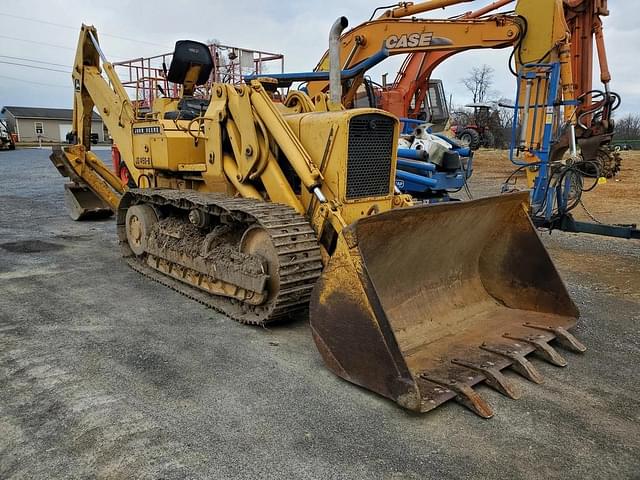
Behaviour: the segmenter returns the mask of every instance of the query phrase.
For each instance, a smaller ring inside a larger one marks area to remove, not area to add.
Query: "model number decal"
[[[134,127],[133,130],[133,134],[137,135],[144,134],[159,134],[161,131],[160,126],[151,126],[149,127]]]
[[[136,157],[134,163],[135,166],[139,168],[151,168],[152,166],[152,161],[150,157]]]

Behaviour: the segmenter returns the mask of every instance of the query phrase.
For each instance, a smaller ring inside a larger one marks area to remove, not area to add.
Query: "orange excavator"
[[[406,117],[415,94],[421,89],[435,67],[451,55],[472,49],[506,48],[512,46],[523,36],[522,24],[516,15],[502,14],[479,18],[509,2],[502,0],[480,10],[457,18],[443,19],[418,18],[414,15],[473,0],[435,0],[416,4],[403,2],[397,7],[387,11],[377,18],[360,24],[341,36],[341,60],[343,69],[348,70],[376,55],[383,48],[390,55],[409,54],[393,86],[385,91],[381,106],[400,117]],[[343,105],[350,107],[356,97],[356,93],[363,82],[366,71],[343,83]],[[313,97],[318,93],[327,91],[328,81],[309,81],[307,88],[309,95]],[[326,71],[328,67],[328,53],[324,54],[314,71]]]
[[[419,51],[410,53],[406,58],[393,83],[388,86],[384,86],[379,94],[380,100],[380,108],[391,112],[400,117],[419,119],[424,110],[426,100],[430,91],[429,81],[433,72],[439,65],[452,56],[463,51],[458,49]],[[458,18],[462,19],[478,19],[500,8],[513,2],[515,0],[500,0],[492,3],[482,8],[472,12],[468,12]],[[431,89],[435,88],[432,83]],[[514,36],[513,41],[517,41]],[[477,48],[481,48],[480,44]]]
[[[379,52],[380,44],[387,48],[389,55],[408,54],[393,83],[382,87],[368,97],[375,100],[372,105],[390,112],[401,118],[422,118],[426,107],[446,102],[437,84],[429,82],[436,67],[455,54],[472,49],[505,48],[515,45],[514,54],[518,51],[519,42],[527,33],[527,19],[513,13],[497,14],[493,12],[512,3],[516,0],[497,0],[479,9],[454,18],[443,20],[415,18],[415,15],[466,2],[470,0],[439,0],[414,4],[404,2],[375,19],[359,25],[345,33],[341,38],[343,69],[350,69]],[[594,165],[594,171],[585,172],[611,178],[620,170],[620,155],[611,148],[614,126],[611,115],[620,103],[620,96],[610,90],[611,76],[608,65],[601,17],[609,15],[607,0],[563,0],[564,14],[571,40],[571,53],[574,88],[579,104],[576,112],[578,123],[576,131],[577,141],[587,165]],[[365,79],[365,72],[343,83],[343,105],[351,107]],[[432,39],[428,44],[419,42],[415,44],[399,41],[414,32],[432,31]],[[594,44],[598,55],[602,90],[593,90],[593,60]],[[327,81],[312,81],[306,86],[311,97],[328,89]],[[555,145],[556,157],[561,157],[569,147],[569,138],[563,138]],[[316,67],[316,71],[327,70],[328,58],[326,53]]]

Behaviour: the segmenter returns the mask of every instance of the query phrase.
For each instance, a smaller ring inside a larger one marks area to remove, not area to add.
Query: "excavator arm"
[[[470,1],[449,0],[414,2],[405,3],[386,11],[376,19],[362,24],[344,34],[341,39],[343,50],[341,58],[343,68],[348,69],[370,58],[378,52],[382,45],[392,54],[410,53],[390,87],[383,87],[380,107],[401,117],[416,116],[428,92],[428,80],[436,67],[455,54],[469,49],[488,48],[501,48],[516,45],[526,29],[527,17],[520,21],[513,15],[500,15],[486,16],[497,9],[515,2],[515,0],[497,0],[475,11],[469,12],[459,17],[440,21],[406,17]],[[564,14],[571,39],[571,59],[576,98],[581,100],[578,115],[579,123],[589,129],[594,112],[598,114],[598,125],[583,136],[591,136],[611,131],[611,112],[620,98],[609,92],[610,74],[608,66],[601,16],[608,16],[607,0],[563,0]],[[343,90],[343,103],[349,107],[364,76],[364,72],[345,84]],[[593,52],[595,44],[604,92],[592,92]],[[420,39],[425,32],[431,33],[436,40],[427,45],[409,41],[411,33],[420,33]],[[311,96],[327,89],[327,81],[310,81],[307,88]],[[316,67],[316,71],[327,70],[328,58],[326,53]],[[535,36],[545,45],[549,33]],[[539,5],[537,9],[545,15],[545,5]],[[463,35],[458,28],[465,24]],[[416,29],[410,32],[412,22]],[[515,26],[516,34],[511,31]]]
[[[458,50],[435,50],[426,52],[413,52],[407,56],[392,85],[388,87],[383,87],[381,94],[381,108],[391,112],[400,117],[417,118],[420,113],[429,89],[429,80],[436,67],[452,56],[458,53]],[[513,2],[516,0],[497,0],[480,9],[466,13],[459,18],[463,19],[477,19]],[[514,43],[522,36],[518,36],[513,43]]]
[[[83,25],[80,33],[72,75],[74,90],[74,101],[72,133],[77,144],[63,150],[59,148],[54,150],[51,159],[62,175],[70,178],[72,182],[65,186],[65,199],[73,219],[93,218],[111,215],[116,209],[125,188],[118,177],[111,172],[91,150],[91,127],[94,110],[97,104],[102,119],[120,150],[126,157],[131,158],[132,149],[131,126],[135,119],[133,107],[120,81],[114,71],[112,64],[107,61],[99,46],[97,33],[95,27]],[[135,166],[131,164],[132,173],[137,173]],[[103,77],[103,69],[107,78]]]
[[[593,60],[594,43],[595,43],[600,70],[600,80],[606,88],[611,80],[604,40],[603,26],[601,17],[609,15],[607,0],[564,0],[565,14],[571,36],[572,46],[572,66],[576,80],[577,87],[576,94],[580,96],[592,90]]]
[[[520,36],[521,26],[513,16],[497,15],[486,19],[455,19],[449,20],[381,18],[356,26],[341,37],[341,64],[343,69],[349,69],[370,58],[382,49],[386,49],[390,55],[395,55],[420,52],[447,52],[456,53],[471,49],[486,48],[502,48],[514,44]],[[343,87],[343,104],[349,105],[363,79],[364,73]],[[306,87],[311,97],[328,89],[328,81],[310,81]],[[316,67],[316,71],[328,71],[328,54],[325,54]]]

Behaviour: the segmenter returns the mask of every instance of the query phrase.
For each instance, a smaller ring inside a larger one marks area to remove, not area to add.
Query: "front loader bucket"
[[[482,381],[513,399],[519,396],[516,388],[500,371],[509,366],[530,380],[542,384],[542,376],[524,356],[535,351],[544,359],[563,367],[567,362],[547,343],[555,338],[573,351],[584,351],[584,347],[566,330],[574,326],[579,314],[524,209],[529,194],[521,193],[470,201],[400,209],[361,219],[343,230],[334,253],[315,288],[310,307],[310,319],[314,339],[327,366],[342,378],[392,399],[407,409],[424,413],[450,399],[455,399],[483,417],[492,417],[492,408],[470,387]]]

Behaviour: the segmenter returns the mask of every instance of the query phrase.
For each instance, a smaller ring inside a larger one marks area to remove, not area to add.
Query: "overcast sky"
[[[328,28],[339,15],[347,16],[352,27],[369,18],[374,8],[381,4],[371,0],[278,1],[272,2],[253,0],[218,1],[210,0],[155,1],[113,0],[105,1],[83,0],[22,0],[18,2],[5,2],[0,13],[0,105],[71,107],[72,92],[69,71],[73,60],[79,27],[83,22],[97,26],[104,52],[113,61],[170,52],[175,41],[186,38],[203,41],[214,39],[228,45],[284,53],[286,71],[304,71],[312,69],[327,47]],[[623,96],[623,103],[619,113],[640,112],[640,81],[636,78],[640,45],[640,27],[637,15],[637,0],[609,0],[611,15],[605,19],[605,35],[613,77],[612,88]],[[514,82],[506,67],[509,50],[487,50],[458,54],[437,69],[433,78],[442,78],[455,106],[471,101],[460,81],[473,65],[489,64],[496,70],[494,87],[501,97],[513,98]],[[427,15],[434,18],[454,15],[487,4],[490,0],[476,0],[458,7],[437,11]],[[386,71],[392,80],[400,62],[397,58],[388,60],[371,72],[376,81]],[[7,62],[50,68],[45,70],[13,65]]]

